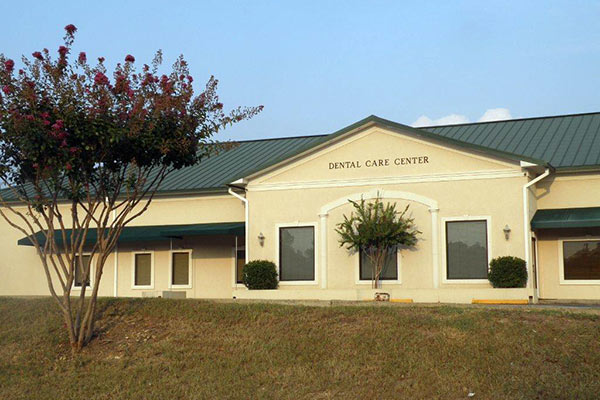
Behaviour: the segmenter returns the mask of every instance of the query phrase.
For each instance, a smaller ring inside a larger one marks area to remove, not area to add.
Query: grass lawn
[[[140,299],[101,299],[102,316],[98,324],[100,335],[79,356],[71,356],[56,307],[49,299],[24,299],[0,298],[0,399],[180,399],[184,398],[363,399],[432,398],[454,399],[467,398],[470,391],[475,399],[569,399],[598,398],[600,391],[600,315],[531,310],[443,306],[348,306],[316,307],[267,304],[234,304],[188,300]]]

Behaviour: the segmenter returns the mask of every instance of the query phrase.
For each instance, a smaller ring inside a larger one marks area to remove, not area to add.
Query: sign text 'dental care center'
[[[388,158],[378,159],[369,159],[362,161],[359,160],[351,161],[328,162],[328,167],[330,170],[335,169],[352,169],[380,167],[397,166],[424,164],[429,164],[429,156],[414,156],[412,157],[400,157],[392,159]]]

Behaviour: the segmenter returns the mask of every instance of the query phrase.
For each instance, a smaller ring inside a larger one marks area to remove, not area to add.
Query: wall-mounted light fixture
[[[258,236],[258,240],[261,247],[264,245],[265,236],[264,236],[262,232],[260,232]]]
[[[506,240],[509,240],[511,230],[509,226],[507,225],[506,224],[503,230],[505,237]]]

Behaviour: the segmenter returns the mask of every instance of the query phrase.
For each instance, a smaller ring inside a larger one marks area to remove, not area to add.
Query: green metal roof
[[[600,207],[590,207],[588,208],[547,209],[541,210],[537,210],[531,222],[532,229],[557,228],[573,228],[596,227],[600,227]]]
[[[442,126],[414,128],[374,116],[368,117],[329,135],[324,135],[241,141],[237,147],[203,161],[199,165],[179,170],[166,179],[160,191],[200,191],[225,189],[226,185],[236,180],[253,174],[331,140],[369,123],[373,123],[397,130],[402,130],[429,140],[434,140],[510,159],[528,161],[543,165],[550,165],[558,170],[570,170],[600,168],[600,113],[568,115]]]
[[[501,121],[441,126],[426,127],[420,128],[441,136],[479,145],[491,149],[504,151],[546,161],[558,170],[565,169],[582,169],[600,166],[600,113],[588,113],[557,116],[529,118]]]
[[[228,223],[215,223],[175,225],[137,226],[125,227],[122,232],[118,240],[119,243],[164,240],[171,238],[180,238],[185,236],[206,235],[234,235],[243,236],[245,229],[245,222],[230,222]],[[94,228],[87,232],[86,243],[94,243],[97,239],[97,232]],[[63,246],[62,235],[61,230],[55,230],[55,241],[58,246]],[[34,246],[29,237],[25,237],[17,241],[18,245]],[[42,245],[45,241],[43,232],[40,231],[35,234],[38,240]],[[70,237],[72,230],[67,228],[66,233],[67,237]]]
[[[225,191],[229,183],[256,173],[344,135],[367,124],[374,124],[398,131],[406,132],[424,139],[466,148],[513,160],[522,160],[552,167],[560,171],[600,168],[600,113],[567,115],[454,125],[414,128],[374,116],[370,116],[338,131],[327,135],[323,135],[240,141],[236,147],[203,160],[197,165],[181,169],[170,174],[161,185],[160,193],[186,193],[219,192]],[[13,196],[5,192],[9,200]]]

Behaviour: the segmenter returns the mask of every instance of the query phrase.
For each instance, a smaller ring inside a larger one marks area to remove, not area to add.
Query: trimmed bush
[[[490,269],[488,273],[488,279],[494,288],[521,288],[526,286],[527,278],[526,261],[520,258],[509,256],[504,256],[493,259],[490,263]]]
[[[243,282],[246,287],[251,290],[270,289],[276,289],[278,285],[278,275],[276,266],[273,262],[265,260],[255,260],[246,264],[243,269]]]

